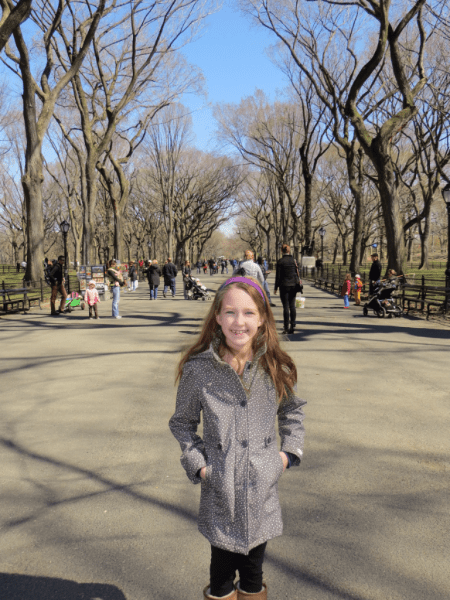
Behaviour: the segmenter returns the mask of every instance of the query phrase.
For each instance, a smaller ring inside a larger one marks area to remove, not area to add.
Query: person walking
[[[201,272],[202,263],[199,259],[196,264],[197,272],[197,274],[200,274]]]
[[[135,261],[130,261],[129,265],[128,272],[130,291],[135,291],[137,287],[137,283],[138,275],[136,266],[134,262]]]
[[[259,282],[262,287],[264,286],[264,278],[263,274],[259,265],[254,262],[254,253],[250,250],[246,250],[244,256],[244,260],[240,262],[238,266],[234,269],[233,275],[245,274],[245,276],[255,278]]]
[[[210,581],[203,591],[204,600],[223,598],[229,600],[267,600],[267,586],[263,581],[263,562],[268,541],[282,534],[283,525],[277,484],[285,470],[299,465],[303,456],[304,426],[303,401],[296,394],[297,369],[291,357],[280,348],[273,315],[260,284],[254,279],[243,277],[231,277],[219,288],[198,339],[184,354],[178,366],[177,378],[179,382],[175,412],[169,422],[170,430],[181,446],[181,463],[191,483],[202,484],[198,528],[211,544]],[[280,451],[277,446],[276,428],[277,420],[281,443]],[[197,433],[197,425],[202,421],[202,439]],[[234,587],[235,571],[239,572],[239,583]]]
[[[49,274],[52,290],[50,302],[51,312],[52,317],[63,314],[67,297],[67,293],[65,287],[65,281],[63,271],[65,263],[65,258],[61,255],[56,263],[52,268]],[[56,300],[59,293],[61,296],[61,300],[58,312],[56,309]]]
[[[381,278],[382,265],[378,258],[378,253],[373,253],[370,257],[372,264],[369,273],[369,295],[372,295],[376,286],[379,282]]]
[[[166,294],[169,287],[171,288],[172,294],[173,299],[176,293],[176,278],[178,271],[176,265],[172,261],[171,257],[168,257],[167,261],[163,268],[164,285],[163,294],[164,298],[166,298]]]
[[[298,277],[298,269],[296,261],[291,255],[290,245],[283,244],[282,249],[283,256],[277,261],[274,294],[276,295],[279,288],[280,291],[280,297],[283,307],[283,313],[284,325],[283,334],[293,334],[296,326],[296,308],[295,304],[296,288]]]
[[[202,265],[204,273],[204,275],[206,275],[208,266],[208,264],[206,260],[204,260]]]
[[[347,273],[345,277],[345,280],[342,286],[341,291],[341,296],[343,296],[344,300],[344,309],[348,309],[349,307],[349,298],[351,291],[351,274]]]
[[[89,308],[89,319],[93,318],[92,314],[95,313],[95,319],[99,319],[97,307],[97,304],[100,300],[99,295],[96,288],[96,284],[94,280],[90,280],[85,295],[84,299],[87,304]]]
[[[260,256],[257,261],[258,264],[263,274],[264,280],[263,288],[266,293],[271,307],[277,306],[273,303],[271,299],[269,287],[267,281],[267,276],[268,272],[266,268],[263,260]]]
[[[210,276],[212,276],[214,274],[215,270],[215,262],[213,258],[209,259],[208,263],[210,270]]]
[[[157,298],[158,288],[160,284],[161,270],[156,259],[152,261],[148,261],[149,265],[144,272],[146,274],[149,286],[150,300],[156,300]]]
[[[184,265],[182,269],[183,280],[184,292],[184,299],[186,300],[188,299],[187,290],[186,286],[189,281],[189,279],[191,276],[191,269],[190,262],[187,260]]]
[[[115,259],[111,259],[107,264],[107,270],[106,274],[109,282],[110,288],[112,295],[112,317],[118,319],[122,318],[119,314],[120,289],[124,284],[122,273],[117,268],[117,263]]]

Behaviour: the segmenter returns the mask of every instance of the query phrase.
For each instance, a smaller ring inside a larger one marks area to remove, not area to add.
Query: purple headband
[[[257,290],[260,294],[265,302],[265,298],[261,288],[260,287],[260,286],[251,280],[245,277],[233,277],[229,279],[220,287],[222,288],[232,283],[239,282],[247,283]]]

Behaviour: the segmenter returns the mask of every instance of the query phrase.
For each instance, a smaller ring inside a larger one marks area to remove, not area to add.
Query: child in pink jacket
[[[85,301],[89,307],[89,319],[92,319],[92,313],[95,312],[95,319],[99,319],[97,308],[97,303],[100,301],[98,293],[96,289],[96,285],[94,280],[91,280],[88,285],[85,295]]]

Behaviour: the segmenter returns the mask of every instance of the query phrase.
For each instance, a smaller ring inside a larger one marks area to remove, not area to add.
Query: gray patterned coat
[[[222,360],[211,346],[208,350],[193,357],[185,364],[177,395],[176,410],[169,423],[170,429],[182,448],[181,462],[191,482],[202,484],[198,527],[201,533],[216,547],[247,555],[251,549],[268,540],[282,534],[281,510],[278,495],[278,481],[283,471],[283,463],[278,451],[275,426],[277,417],[282,450],[296,455],[295,466],[300,464],[304,438],[302,405],[307,404],[292,393],[281,404],[277,403],[275,388],[271,379],[258,364],[264,349],[258,352],[252,362],[246,363],[242,380],[229,364]],[[203,411],[203,439],[196,433]],[[206,465],[206,476],[204,480],[197,476],[198,471]]]

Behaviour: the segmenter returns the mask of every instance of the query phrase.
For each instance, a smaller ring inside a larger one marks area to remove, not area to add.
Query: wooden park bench
[[[0,294],[2,297],[3,311],[6,312],[15,308],[18,310],[22,309],[25,313],[28,298],[29,288],[10,288],[8,289],[0,289]],[[20,298],[11,298],[11,296],[17,296],[19,295],[23,296]]]
[[[437,311],[446,314],[450,307],[450,288],[439,286],[412,284],[405,284],[402,293],[402,306],[408,313],[411,309],[412,303],[415,309],[424,312],[426,306],[427,321],[432,313],[431,307],[437,307]]]
[[[30,309],[31,305],[36,303],[40,306],[41,299],[39,295],[36,295],[37,292],[25,287],[21,288],[0,288],[0,296],[2,296],[2,300],[0,302],[0,306],[2,306],[4,312],[15,310],[21,310],[25,311]]]

